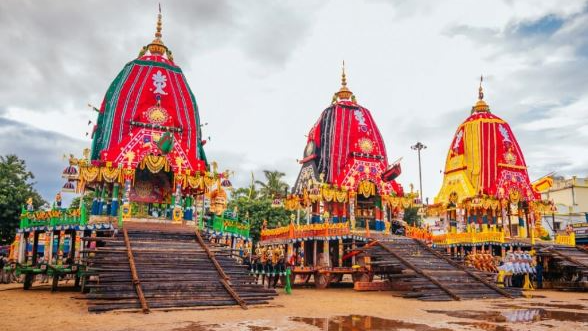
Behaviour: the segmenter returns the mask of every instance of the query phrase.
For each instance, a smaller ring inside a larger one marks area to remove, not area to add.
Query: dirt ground
[[[208,310],[153,311],[149,314],[122,312],[95,314],[88,313],[85,300],[81,294],[64,288],[52,294],[47,286],[35,285],[31,291],[23,291],[19,284],[0,285],[0,330],[176,330],[180,331],[221,330],[248,330],[252,331],[273,330],[466,330],[588,330],[588,293],[572,293],[548,291],[533,291],[530,298],[449,302],[424,302],[413,299],[405,299],[395,296],[393,292],[356,292],[351,289],[335,289],[321,290],[295,288],[292,295],[286,295],[279,289],[280,295],[272,302],[270,307],[252,307],[246,311],[236,307]]]

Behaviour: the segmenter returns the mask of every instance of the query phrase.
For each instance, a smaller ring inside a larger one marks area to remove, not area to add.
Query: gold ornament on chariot
[[[515,189],[511,189],[509,193],[510,201],[514,203],[518,202],[520,198],[520,193],[519,191]]]
[[[372,152],[374,148],[374,144],[373,141],[367,138],[361,138],[359,141],[359,147],[362,152],[366,153],[370,153]]]
[[[147,118],[151,123],[156,124],[162,124],[166,122],[169,118],[169,115],[165,109],[160,107],[154,106],[156,107],[152,107],[147,110]]]
[[[450,202],[455,204],[456,202],[457,204],[458,198],[458,194],[455,192],[451,192],[449,196],[449,200]]]
[[[511,149],[509,149],[504,155],[505,160],[507,164],[512,165],[514,165],[515,164],[517,160],[517,156],[513,153]]]
[[[147,181],[140,181],[135,184],[135,191],[138,196],[142,198],[144,198],[148,197],[151,193],[153,189],[153,187],[151,183]]]

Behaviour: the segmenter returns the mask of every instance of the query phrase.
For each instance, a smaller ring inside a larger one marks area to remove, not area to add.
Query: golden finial
[[[157,23],[155,36],[157,39],[161,39],[162,35],[161,33],[162,27],[162,17],[161,10],[161,6],[159,3],[159,10]]]
[[[164,44],[161,38],[162,36],[161,29],[162,31],[162,21],[161,6],[159,3],[159,10],[156,27],[155,38],[147,47],[149,51],[152,55],[162,55],[166,53],[167,53],[167,48]]]
[[[341,87],[337,93],[335,93],[337,100],[337,101],[346,100],[350,100],[354,102],[355,99],[352,92],[347,88],[347,84],[345,70],[345,62],[343,61],[342,69],[341,86]]]
[[[345,63],[343,59],[342,66],[342,80],[341,78],[342,83],[342,87],[346,87],[347,83],[346,80],[345,67]]]
[[[483,77],[481,74],[478,92],[478,100],[474,106],[472,108],[471,114],[472,112],[472,114],[476,112],[490,112],[489,107],[483,99],[484,97],[483,89],[482,87]]]
[[[480,76],[479,93],[479,97],[478,95],[479,100],[483,100],[484,95],[483,92],[482,84],[483,80],[483,75]]]

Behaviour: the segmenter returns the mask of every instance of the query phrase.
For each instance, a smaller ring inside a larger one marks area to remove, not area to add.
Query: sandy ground
[[[588,330],[588,293],[571,293],[547,291],[534,291],[531,298],[450,302],[423,302],[413,299],[405,299],[395,296],[393,292],[356,292],[351,289],[330,289],[321,291],[312,289],[295,289],[292,295],[283,294],[283,289],[270,307],[253,307],[247,310],[228,308],[209,310],[154,311],[147,315],[140,313],[116,312],[93,314],[87,312],[86,302],[80,293],[63,289],[53,294],[47,286],[35,285],[31,291],[23,291],[18,284],[0,286],[0,330],[179,330],[228,330],[232,331],[243,330],[257,331],[269,330],[453,330]],[[531,320],[526,322],[506,322],[506,318]],[[361,316],[371,316],[375,318],[365,318]]]

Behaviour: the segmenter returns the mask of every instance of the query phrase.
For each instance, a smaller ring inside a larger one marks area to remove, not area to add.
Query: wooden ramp
[[[549,246],[545,245],[541,245],[536,247],[538,255],[551,258],[556,266],[559,277],[551,282],[554,289],[584,291],[588,290],[588,250],[579,247],[575,247],[555,245]]]
[[[193,228],[155,224],[127,224],[114,238],[102,238],[105,245],[98,248],[94,256],[89,259],[89,271],[97,274],[87,284],[89,304],[88,311],[95,312],[124,309],[139,309],[147,313],[150,309],[182,307],[229,306],[238,305],[245,309],[247,305],[268,303],[277,293],[272,289],[266,289],[254,283],[254,279],[248,275],[248,270],[230,257],[227,250],[217,247],[211,248],[208,239],[197,234]]]
[[[379,243],[367,250],[374,272],[388,278],[393,288],[405,291],[404,297],[415,298],[426,301],[441,301],[494,298],[511,298],[520,295],[519,291],[509,289],[509,291],[499,288],[480,274],[463,266],[440,254],[418,240],[404,237],[396,237],[391,240]]]

